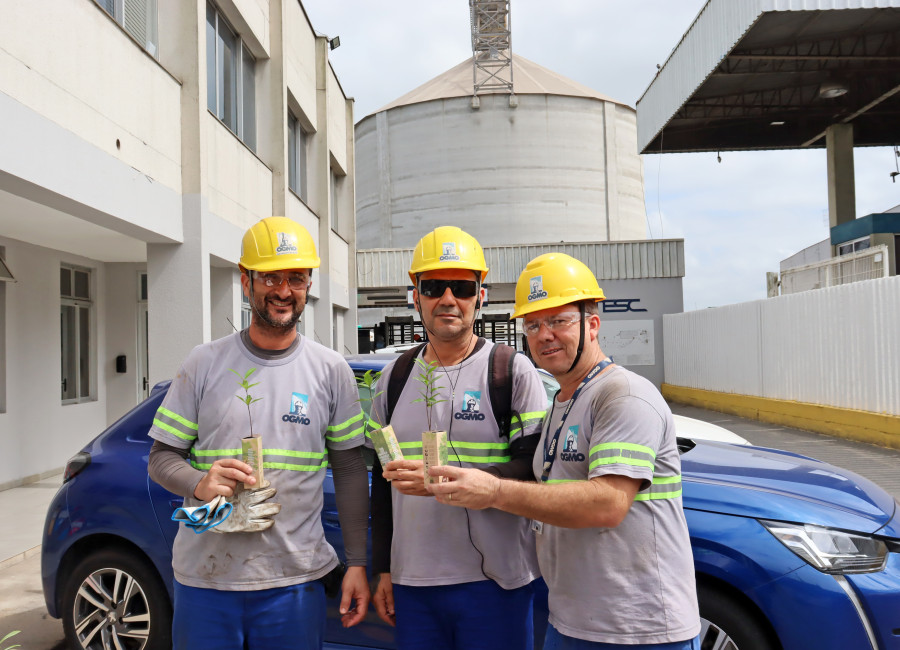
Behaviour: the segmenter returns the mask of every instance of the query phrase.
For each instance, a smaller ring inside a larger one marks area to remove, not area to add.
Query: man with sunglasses
[[[514,319],[520,317],[535,361],[557,379],[561,386],[547,417],[533,465],[533,481],[510,481],[450,466],[433,468],[430,474],[450,480],[429,486],[438,503],[474,509],[498,510],[533,519],[540,567],[549,589],[549,623],[544,650],[634,649],[699,650],[700,627],[691,550],[681,499],[681,469],[672,414],[659,392],[649,381],[615,364],[603,352],[599,343],[600,319],[597,303],[605,297],[589,267],[565,254],[550,253],[531,260],[516,284]]]
[[[185,507],[196,507],[224,496],[232,506],[229,518],[203,533],[181,525],[173,546],[174,591],[173,648],[184,650],[245,647],[254,650],[321,648],[325,622],[325,583],[342,583],[341,611],[345,627],[358,623],[365,616],[370,594],[365,573],[368,496],[367,471],[360,449],[364,441],[364,420],[352,371],[340,354],[298,334],[296,326],[306,303],[313,270],[321,264],[307,230],[286,217],[267,217],[245,233],[240,256],[241,284],[251,306],[251,326],[240,332],[195,348],[184,362],[157,413],[150,434],[155,440],[149,459],[150,476],[168,490],[185,497]],[[349,568],[341,581],[338,556],[326,541],[321,523],[325,469],[330,462]],[[251,466],[241,461],[241,439],[250,436],[251,432],[262,437],[264,484],[256,485]],[[253,404],[242,404],[241,378],[247,379]],[[277,488],[281,505],[271,502]]]
[[[414,368],[406,379],[389,419],[406,458],[372,469],[373,572],[376,581],[373,602],[381,618],[396,627],[396,639],[399,650],[457,650],[531,649],[533,642],[531,582],[539,575],[533,543],[526,519],[497,511],[472,512],[443,506],[430,497],[423,483],[422,432],[431,429],[446,430],[450,463],[489,475],[523,479],[530,477],[530,467],[547,401],[537,372],[525,357],[509,351],[512,423],[496,422],[489,384],[490,359],[500,357],[493,343],[474,335],[474,324],[485,294],[482,284],[488,271],[481,246],[472,236],[455,227],[439,227],[421,239],[414,250],[409,276],[414,285],[413,300],[427,334],[427,343],[411,353],[418,360],[434,366],[439,402],[433,406],[430,428],[421,398],[420,368]],[[376,387],[372,417],[387,415],[390,383],[403,357],[386,367]]]

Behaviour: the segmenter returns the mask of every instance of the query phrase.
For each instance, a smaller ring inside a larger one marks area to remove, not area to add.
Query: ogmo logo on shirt
[[[454,414],[454,419],[471,420],[485,420],[485,415],[480,412],[481,391],[465,391],[462,398],[462,402],[460,406],[460,411]]]
[[[286,422],[291,422],[297,424],[309,425],[311,420],[307,417],[308,411],[308,395],[295,392],[293,392],[291,398],[289,413],[283,415],[282,420]]]
[[[560,459],[564,461],[577,462],[581,462],[585,460],[585,454],[578,452],[578,439],[579,425],[574,425],[568,428],[563,445],[563,449],[560,453]]]

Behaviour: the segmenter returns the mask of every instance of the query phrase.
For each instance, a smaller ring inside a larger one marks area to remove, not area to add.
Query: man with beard
[[[533,643],[532,582],[539,574],[527,520],[498,511],[472,512],[446,507],[431,499],[423,483],[422,432],[431,429],[446,430],[450,462],[486,474],[524,479],[530,476],[530,466],[547,400],[538,373],[524,356],[474,335],[473,326],[485,294],[481,285],[488,271],[482,248],[472,236],[455,227],[444,226],[425,235],[416,246],[408,276],[415,286],[413,298],[429,340],[385,368],[374,392],[373,417],[388,416],[405,457],[372,469],[373,572],[376,582],[373,602],[381,618],[396,627],[396,640],[399,650],[459,650],[530,649]],[[420,368],[414,367],[403,380],[401,366],[410,369],[414,360],[433,365],[438,403],[434,405],[429,423],[421,398]],[[509,371],[504,374],[509,391],[491,393],[492,360]],[[392,383],[400,386],[391,414],[388,408]],[[503,394],[505,404],[492,404],[492,397]]]
[[[594,275],[585,264],[563,253],[549,253],[533,259],[522,272],[516,285],[514,318],[522,318],[531,353],[540,367],[552,373],[561,385],[547,417],[533,465],[533,481],[504,481],[481,472],[447,466],[432,468],[431,473],[451,480],[429,486],[439,504],[512,513],[533,519],[541,570],[548,587],[550,616],[544,650],[632,649],[698,650],[700,625],[689,535],[682,507],[681,468],[672,413],[659,392],[649,381],[613,363],[600,348],[600,318],[597,303],[605,299]]]
[[[271,216],[258,222],[244,234],[240,262],[242,288],[252,307],[251,323],[248,329],[194,348],[181,367],[157,413],[150,434],[155,440],[149,459],[149,475],[166,489],[185,497],[185,507],[197,507],[223,496],[233,506],[229,518],[202,535],[181,525],[173,546],[174,591],[173,648],[188,650],[220,648],[321,648],[325,621],[325,582],[338,583],[341,568],[334,549],[326,542],[321,523],[325,470],[330,461],[349,568],[343,578],[340,609],[345,627],[357,624],[365,615],[370,595],[365,572],[368,495],[367,472],[360,448],[364,441],[364,423],[353,373],[341,355],[299,335],[295,327],[305,306],[313,270],[321,264],[308,231],[289,219]],[[264,485],[256,485],[251,466],[241,461],[241,439],[250,436],[251,429],[263,442]],[[241,403],[240,379],[249,374],[253,404]],[[284,507],[269,500],[278,489]]]

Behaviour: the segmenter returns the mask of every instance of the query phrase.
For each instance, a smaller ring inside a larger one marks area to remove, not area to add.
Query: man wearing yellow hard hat
[[[368,495],[367,472],[361,452],[365,430],[353,373],[341,355],[298,334],[296,325],[304,309],[314,270],[320,263],[310,233],[286,217],[268,217],[255,224],[244,234],[240,259],[241,285],[251,304],[251,324],[246,330],[196,347],[184,361],[158,411],[149,435],[155,439],[149,462],[150,476],[165,488],[185,497],[185,525],[180,526],[173,547],[174,590],[173,647],[182,650],[244,647],[253,650],[320,648],[325,627],[325,587],[342,585],[341,612],[347,627],[363,619],[370,596],[365,572]],[[325,470],[330,461],[349,566],[342,580],[338,556],[325,539],[320,520]],[[242,438],[261,436],[264,480],[257,486],[251,466],[241,460]],[[199,525],[196,516],[212,509],[226,518]],[[277,489],[281,504],[270,501]]]
[[[489,476],[503,476],[523,480],[529,478],[541,422],[546,410],[546,397],[538,374],[522,354],[474,335],[474,324],[485,294],[481,285],[488,272],[483,250],[474,237],[456,227],[443,226],[425,235],[416,245],[408,275],[414,285],[413,298],[427,336],[427,343],[406,353],[385,368],[378,383],[372,412],[391,424],[405,456],[382,467],[377,462],[372,473],[373,572],[377,581],[372,601],[383,620],[395,625],[398,649],[459,650],[531,649],[533,581],[538,575],[536,555],[526,519],[498,511],[469,512],[440,505],[428,494],[423,482],[423,431],[445,430],[450,463]],[[413,361],[431,366],[437,390],[430,420],[421,399],[423,369]]]
[[[530,482],[510,481],[450,465],[431,469],[431,475],[448,477],[449,481],[428,486],[438,503],[473,509],[499,510],[532,518],[541,570],[548,586],[550,618],[544,650],[604,648],[664,648],[668,650],[698,650],[700,625],[690,543],[681,500],[681,470],[672,413],[651,382],[611,362],[599,345],[600,319],[597,303],[605,297],[589,267],[564,253],[549,253],[533,259],[521,274],[516,285],[514,318],[521,318],[534,360],[560,382],[560,389],[545,420]]]

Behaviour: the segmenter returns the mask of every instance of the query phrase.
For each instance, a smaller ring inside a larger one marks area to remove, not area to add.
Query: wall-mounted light
[[[328,40],[330,50],[333,50],[339,47],[340,47],[340,36],[336,36]]]
[[[845,95],[848,91],[847,86],[841,82],[833,80],[829,80],[824,82],[823,82],[819,88],[819,96],[824,99],[833,99]]]

